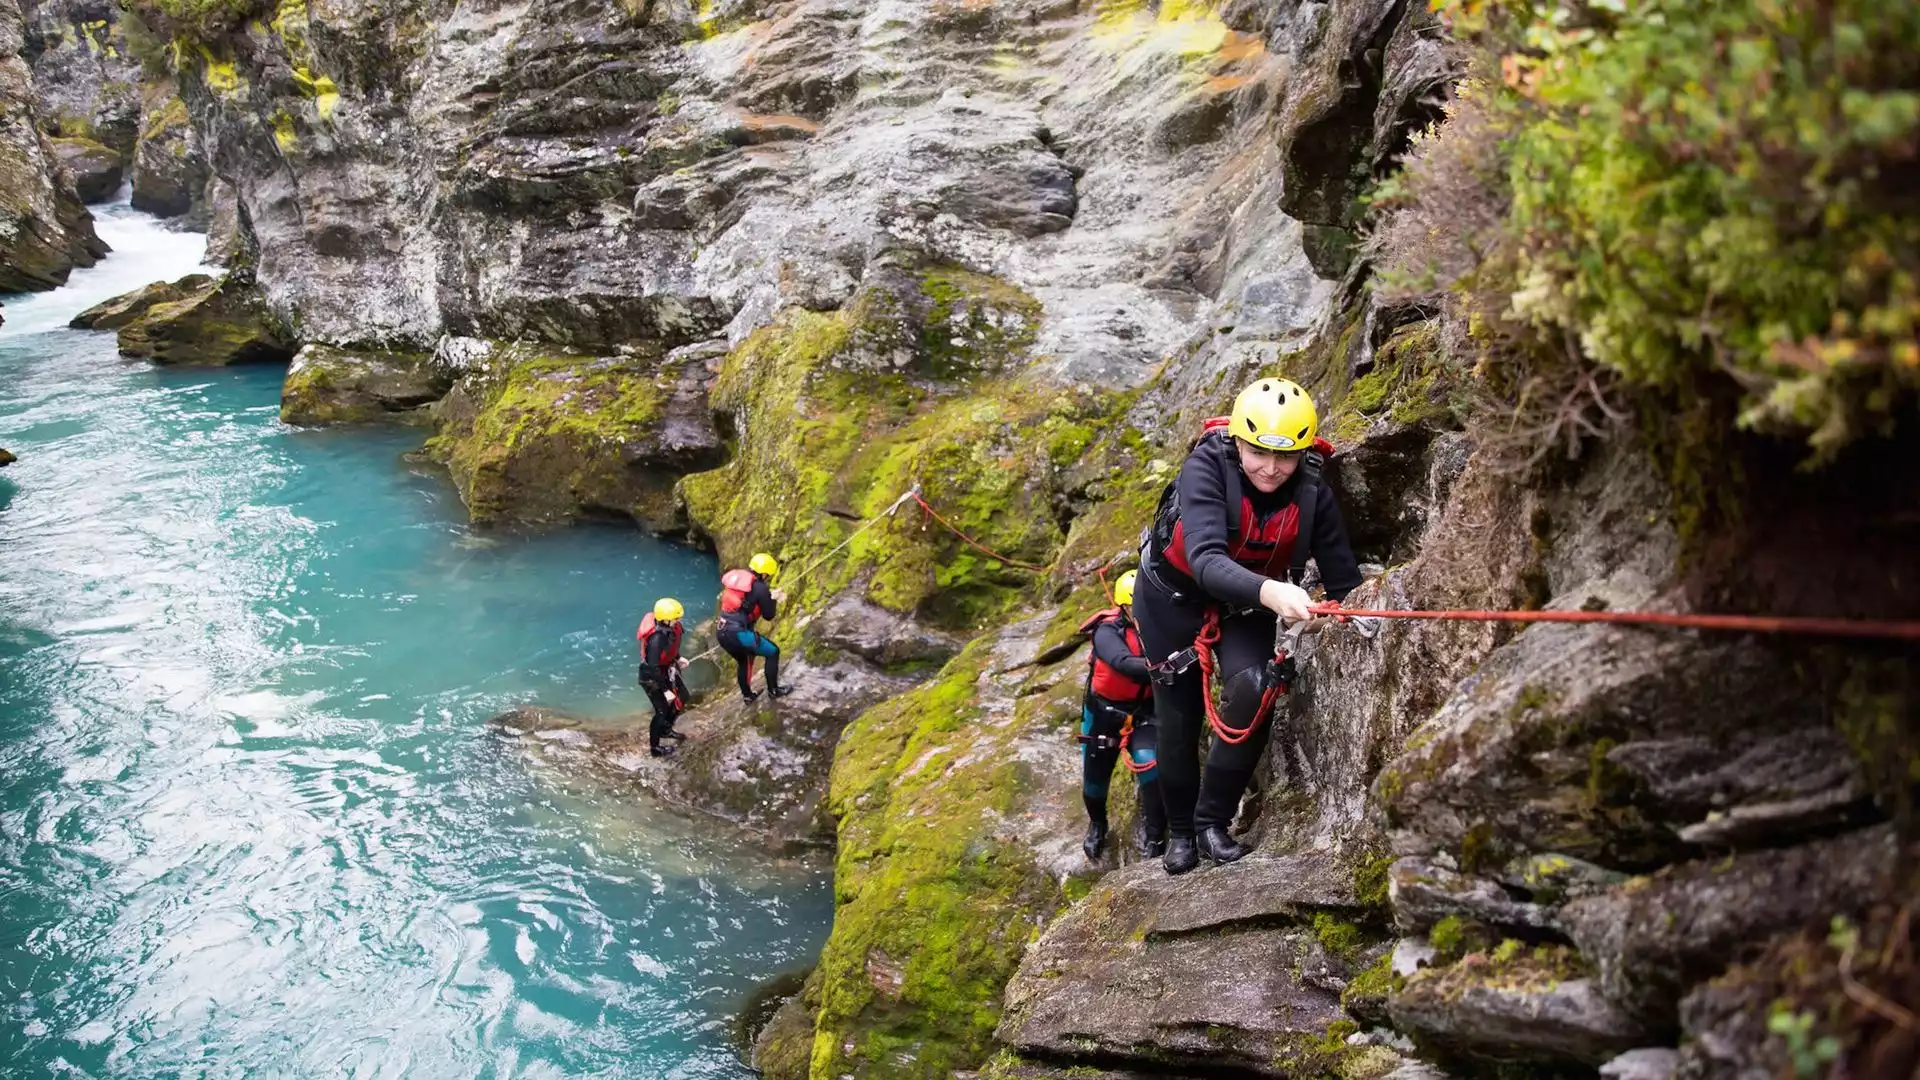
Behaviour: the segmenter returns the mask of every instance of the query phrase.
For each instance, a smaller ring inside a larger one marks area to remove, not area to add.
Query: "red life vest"
[[[751,611],[746,611],[750,594],[758,577],[749,569],[735,569],[727,572],[722,578],[723,590],[720,603],[722,615],[739,615],[749,623],[757,622],[761,616],[757,603]]]
[[[685,626],[677,621],[671,625],[670,636],[660,663],[663,669],[673,667],[678,661],[681,641]],[[646,654],[649,638],[661,629],[653,614],[649,613],[643,617],[635,636],[640,648],[642,664],[646,663]]]
[[[1097,652],[1090,649],[1089,690],[1098,697],[1117,704],[1129,703],[1146,698],[1150,693],[1150,686],[1138,682],[1099,659]],[[1092,633],[1103,623],[1122,618],[1119,608],[1109,608],[1096,613],[1080,626],[1081,632]],[[1130,651],[1136,656],[1144,657],[1144,650],[1136,628],[1129,623],[1123,626],[1123,636]]]
[[[1263,517],[1258,514],[1251,499],[1240,490],[1240,473],[1229,461],[1227,476],[1228,557],[1242,566],[1265,577],[1287,580],[1294,564],[1293,549],[1298,539],[1301,508],[1297,496],[1318,485],[1301,484],[1294,502]],[[1175,482],[1170,482],[1163,496],[1154,534],[1160,562],[1176,570],[1190,582],[1195,578],[1185,548],[1184,522],[1180,520]],[[1216,432],[1230,441],[1232,437],[1226,433],[1229,417],[1217,417],[1206,420],[1195,445]],[[1324,439],[1316,438],[1311,450],[1323,458],[1334,454],[1334,447]]]

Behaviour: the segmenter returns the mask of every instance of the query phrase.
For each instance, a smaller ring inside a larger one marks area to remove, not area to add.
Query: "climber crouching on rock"
[[[1089,861],[1098,861],[1108,833],[1107,792],[1114,769],[1124,750],[1137,785],[1139,812],[1133,842],[1141,858],[1161,856],[1165,849],[1166,817],[1158,784],[1151,676],[1131,611],[1138,572],[1128,571],[1116,581],[1113,592],[1114,607],[1097,612],[1081,628],[1093,632],[1080,735],[1083,755],[1083,798],[1090,822],[1082,847]]]
[[[674,722],[685,707],[689,696],[680,673],[689,662],[680,656],[684,609],[674,598],[660,598],[641,622],[636,634],[640,649],[639,680],[654,710],[649,732],[651,756],[659,757],[671,754],[674,748],[663,744],[663,739],[685,739],[684,735],[672,729]]]
[[[1292,621],[1310,621],[1310,597],[1297,583],[1311,553],[1329,596],[1339,602],[1361,581],[1335,498],[1318,473],[1330,446],[1317,438],[1317,411],[1306,391],[1287,379],[1261,379],[1238,394],[1229,418],[1210,420],[1165,494],[1144,543],[1135,612],[1147,657],[1155,663],[1154,695],[1159,732],[1159,771],[1171,836],[1163,864],[1170,875],[1191,871],[1202,855],[1216,862],[1233,862],[1248,853],[1227,831],[1271,733],[1264,721],[1237,743],[1215,737],[1202,776],[1196,746],[1207,719],[1196,638],[1217,619],[1218,641],[1211,646],[1222,681],[1273,660],[1277,616]]]
[[[769,583],[778,573],[778,563],[770,553],[757,553],[750,558],[748,568],[729,570],[722,578],[721,616],[717,632],[718,643],[735,661],[738,686],[744,700],[751,702],[759,696],[750,686],[754,657],[763,657],[766,662],[766,683],[770,696],[777,698],[791,693],[791,688],[779,686],[779,646],[756,630],[759,620],[773,621],[777,615],[777,603],[785,599],[784,591],[771,589]]]

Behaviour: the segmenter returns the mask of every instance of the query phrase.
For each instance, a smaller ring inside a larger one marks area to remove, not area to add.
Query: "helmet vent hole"
[[[1300,430],[1296,438],[1302,440],[1306,438],[1310,427],[1303,426]]]
[[[1250,432],[1257,432],[1257,428],[1253,421],[1250,417],[1243,417],[1243,421]]]

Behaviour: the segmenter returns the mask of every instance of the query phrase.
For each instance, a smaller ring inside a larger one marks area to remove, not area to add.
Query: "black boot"
[[[1140,808],[1135,830],[1135,844],[1137,852],[1142,859],[1160,857],[1166,850],[1167,821],[1164,804],[1157,781],[1139,785],[1138,790]]]
[[[769,686],[768,693],[775,698],[782,698],[794,692],[792,687]]]
[[[1172,836],[1170,840],[1163,858],[1163,866],[1168,874],[1177,876],[1191,871],[1198,865],[1199,857],[1194,837]]]
[[[1097,798],[1083,792],[1083,801],[1089,820],[1089,824],[1083,843],[1083,851],[1090,862],[1098,862],[1109,830],[1107,814],[1107,804],[1104,798]]]
[[[1083,843],[1083,851],[1090,862],[1098,863],[1109,831],[1108,823],[1103,820],[1090,821]]]
[[[676,730],[669,730],[664,737],[679,741],[685,740],[687,735]]]
[[[743,689],[741,693],[744,701],[750,703],[756,701],[760,697],[760,692],[747,689]]]
[[[661,744],[662,743],[656,741],[651,743],[650,748],[651,757],[670,757],[674,752],[674,747]]]
[[[1199,853],[1208,859],[1218,863],[1228,863],[1236,861],[1248,854],[1249,849],[1235,841],[1226,828],[1219,826],[1212,826],[1201,829],[1197,838]]]

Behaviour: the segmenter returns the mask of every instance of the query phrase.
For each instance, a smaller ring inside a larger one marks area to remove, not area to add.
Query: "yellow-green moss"
[[[1371,965],[1351,978],[1341,996],[1342,1006],[1351,1013],[1378,1012],[1383,1008],[1387,997],[1404,985],[1406,979],[1393,971],[1391,952],[1387,952]]]
[[[1033,343],[1042,306],[1032,296],[1000,279],[951,266],[941,266],[923,272],[920,287],[933,306],[924,323],[920,350],[927,369],[936,375],[945,376],[985,367],[998,366],[1023,354]]]
[[[865,713],[844,732],[833,765],[829,802],[840,823],[835,873],[836,917],[821,960],[822,981],[811,1076],[938,1076],[977,1065],[990,1055],[1004,987],[1028,942],[1067,899],[1053,879],[1033,866],[1029,853],[995,838],[1002,816],[1012,811],[1024,785],[1053,779],[1032,777],[1003,743],[1017,735],[1021,723],[981,724],[976,682],[989,661],[989,642],[977,639],[927,685]]]
[[[536,442],[568,463],[574,474],[559,479],[570,488],[590,488],[595,470],[624,468],[615,449],[622,443],[651,436],[665,393],[649,363],[571,355],[525,355],[516,349],[497,358],[505,373],[482,389],[477,413],[470,424],[445,429],[426,443],[429,455],[449,465],[466,498],[469,512],[478,521],[490,521],[505,513],[514,490],[508,471],[519,453]]]
[[[1351,962],[1365,944],[1361,929],[1353,923],[1343,920],[1327,912],[1316,912],[1313,917],[1313,925],[1316,937],[1323,949],[1330,955],[1344,962]]]
[[[715,407],[744,414],[747,419],[730,466],[685,478],[683,489],[691,516],[704,532],[721,540],[723,558],[769,549],[789,565],[805,566],[850,539],[844,554],[788,584],[799,609],[817,606],[865,573],[869,600],[954,629],[979,628],[1013,608],[1043,577],[978,551],[911,505],[855,538],[858,524],[881,514],[916,483],[941,516],[986,548],[1033,567],[1050,568],[1063,537],[1047,494],[1057,455],[1083,438],[1093,418],[1107,419],[1114,407],[1112,396],[1065,392],[1010,375],[964,384],[922,380],[855,361],[865,339],[887,335],[885,304],[861,302],[829,315],[793,310],[756,333],[727,359],[710,396]],[[941,279],[979,290],[978,309],[1003,300],[1005,290],[979,275],[951,272]]]

